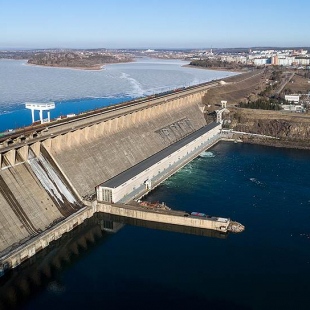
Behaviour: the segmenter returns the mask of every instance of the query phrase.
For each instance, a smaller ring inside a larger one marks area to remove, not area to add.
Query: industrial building
[[[213,144],[219,137],[221,123],[211,123],[180,140],[141,162],[129,169],[99,185],[96,189],[98,201],[114,203],[119,202],[127,202],[142,195],[150,190],[183,166],[193,158],[197,156],[209,146]]]
[[[299,104],[300,97],[298,96],[300,95],[285,95],[285,100],[290,103],[295,104]]]

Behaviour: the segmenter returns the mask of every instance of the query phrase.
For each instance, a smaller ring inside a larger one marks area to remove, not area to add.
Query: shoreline
[[[221,68],[213,67],[214,68],[205,67],[195,66],[188,64],[187,65],[183,65],[182,67],[193,68],[206,70],[215,71],[221,71],[237,73],[246,73],[250,71],[250,70],[232,69],[228,68],[224,68],[220,67]]]
[[[296,142],[293,141],[277,140],[277,142],[273,141],[272,143],[269,143],[269,141],[265,139],[247,139],[241,138],[242,142],[245,143],[256,145],[260,145],[272,147],[277,148],[292,149],[299,150],[303,150],[310,151],[310,143],[304,145],[304,143],[300,141]]]
[[[104,70],[104,66],[107,64],[100,65],[97,65],[93,67],[77,67],[59,66],[42,65],[34,64],[26,62],[25,64],[26,66],[41,67],[49,68],[62,69],[80,70],[93,71],[100,71]]]
[[[130,61],[111,63],[98,64],[90,67],[77,67],[71,66],[73,67],[67,66],[62,66],[46,65],[42,65],[30,63],[29,64],[27,59],[25,65],[40,67],[66,69],[80,70],[91,71],[101,71],[105,70],[105,66],[108,65],[130,63],[132,63],[136,61],[134,59]],[[241,73],[245,73],[251,70],[237,70],[221,68],[209,68],[205,67],[193,66],[189,64],[185,64],[187,65],[183,65],[180,67],[196,69],[200,69],[212,71],[220,71],[224,72]],[[156,59],[158,58],[153,58]]]
[[[24,64],[27,65],[37,67],[55,68],[64,69],[80,70],[89,71],[101,71],[105,70],[105,66],[107,65],[118,64],[129,63],[134,62],[134,60],[121,62],[111,63],[107,63],[94,65],[90,67],[77,67],[71,66],[73,67],[67,66],[42,65],[30,63],[28,63],[28,59],[27,62]]]

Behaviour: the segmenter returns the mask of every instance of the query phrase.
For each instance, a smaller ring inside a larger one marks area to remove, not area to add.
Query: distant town
[[[165,59],[176,59],[192,61],[195,66],[195,61],[208,61],[210,66],[216,64],[220,67],[239,65],[240,66],[254,66],[259,67],[269,65],[273,65],[309,69],[310,63],[310,54],[308,54],[308,48],[284,49],[274,48],[248,48],[250,49],[240,48],[214,49],[213,48],[202,50],[181,50],[158,49],[156,50],[150,49],[52,49],[14,50],[0,50],[0,58],[13,59],[27,59],[30,64],[53,66],[91,67],[108,63],[125,62],[131,61],[136,57],[147,57]]]
[[[249,49],[248,52],[226,53],[214,53],[212,49],[208,52],[202,52],[197,56],[192,58],[199,59],[205,58],[210,59],[215,59],[219,60],[223,62],[236,63],[244,64],[245,65],[264,66],[269,64],[273,65],[286,66],[310,66],[310,55],[308,54],[308,50],[300,49],[297,50],[293,49],[275,50],[277,49],[255,50]]]

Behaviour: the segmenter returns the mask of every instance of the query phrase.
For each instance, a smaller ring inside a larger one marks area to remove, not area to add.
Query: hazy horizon
[[[0,34],[0,49],[19,49],[80,48],[138,49],[186,49],[231,48],[268,46],[287,47],[310,46],[309,38],[304,35],[309,32],[308,14],[310,7],[310,2],[303,0],[294,1],[294,5],[288,0],[262,1],[249,4],[246,0],[237,0],[232,3],[228,0],[217,1],[194,0],[190,2],[183,0],[171,0],[164,3],[154,0],[143,2],[136,0],[127,1],[123,0],[107,1],[93,0],[88,1],[78,0],[44,2],[37,0],[22,1],[14,0],[0,3],[0,25],[2,30]]]
[[[121,47],[117,48],[109,47],[89,47],[85,46],[75,47],[62,46],[56,47],[57,46],[35,47],[37,46],[31,47],[0,47],[0,51],[7,50],[17,51],[19,50],[23,51],[30,50],[28,51],[37,50],[51,50],[55,49],[60,50],[64,49],[75,50],[95,50],[99,49],[116,50],[140,50],[142,51],[150,49],[157,51],[164,50],[178,50],[182,51],[187,50],[207,50],[214,49],[212,50],[233,49],[298,49],[303,48],[310,49],[310,45],[308,46],[243,46],[233,47],[229,46],[223,47],[218,47],[214,46],[210,47],[186,47],[182,48],[182,47],[177,48],[169,47],[156,47],[158,48],[148,46],[144,47]]]

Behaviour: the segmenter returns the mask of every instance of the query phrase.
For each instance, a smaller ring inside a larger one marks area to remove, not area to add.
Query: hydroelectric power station
[[[200,217],[180,211],[151,209],[135,204],[134,200],[140,198],[206,149],[221,140],[221,116],[225,109],[219,109],[217,121],[206,124],[202,98],[209,88],[217,86],[218,82],[212,82],[156,96],[145,98],[82,114],[74,117],[16,131],[2,138],[0,147],[0,266],[2,270],[15,267],[38,252],[97,212],[102,212],[142,220],[216,230],[224,233],[229,231],[238,232],[244,229],[242,225],[225,218],[217,217]]]

